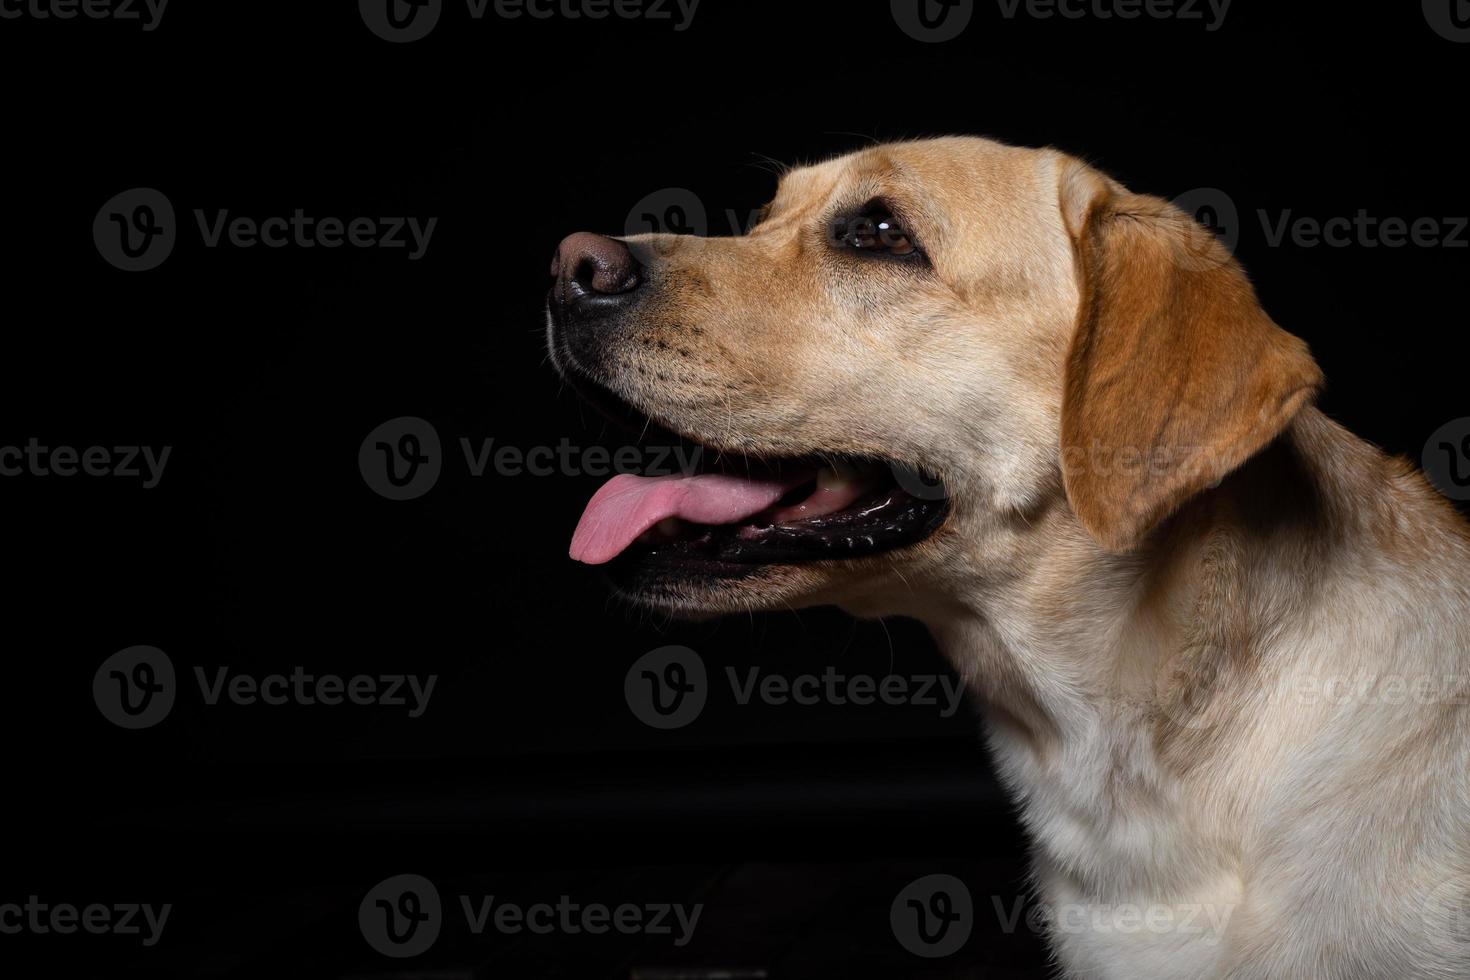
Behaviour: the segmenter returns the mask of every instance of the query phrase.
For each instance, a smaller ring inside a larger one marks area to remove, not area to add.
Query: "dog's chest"
[[[1063,964],[1077,976],[1092,978],[1196,978],[1210,975],[1221,959],[1223,935],[1240,902],[1241,884],[1226,848],[1178,819],[1177,787],[1157,769],[1147,746],[1134,744],[1099,729],[1094,738],[1070,740],[1061,757],[1042,764],[1027,747],[993,732],[990,741],[1005,778],[1022,803],[1022,817],[1033,842],[1033,870],[1048,932]]]

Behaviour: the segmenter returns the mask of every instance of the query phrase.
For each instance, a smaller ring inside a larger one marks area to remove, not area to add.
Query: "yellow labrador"
[[[1239,266],[1209,234],[1166,201],[1132,193],[1084,163],[1059,152],[955,138],[883,146],[786,174],[757,227],[739,238],[571,236],[554,259],[548,338],[556,368],[608,411],[708,447],[709,467],[688,477],[616,477],[591,501],[573,540],[572,557],[607,568],[619,592],[639,603],[687,616],[832,603],[861,616],[909,615],[924,621],[984,707],[989,741],[1033,841],[1034,886],[1051,913],[1050,943],[1068,976],[1091,978],[1470,978],[1470,529],[1415,471],[1338,427],[1311,404],[1322,378],[1305,345],[1265,315]]]

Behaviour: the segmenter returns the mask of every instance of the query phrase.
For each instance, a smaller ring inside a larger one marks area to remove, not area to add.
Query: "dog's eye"
[[[870,204],[859,213],[839,217],[833,222],[832,241],[837,247],[875,256],[910,260],[923,258],[922,250],[913,237],[887,207],[880,204]]]

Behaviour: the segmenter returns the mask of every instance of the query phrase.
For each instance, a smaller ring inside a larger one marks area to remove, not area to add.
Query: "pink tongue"
[[[811,478],[810,473],[779,480],[755,480],[719,474],[704,474],[689,476],[641,477],[622,473],[603,485],[590,501],[572,538],[570,558],[595,566],[613,560],[646,531],[667,518],[674,517],[705,525],[732,524],[769,508],[797,486]]]

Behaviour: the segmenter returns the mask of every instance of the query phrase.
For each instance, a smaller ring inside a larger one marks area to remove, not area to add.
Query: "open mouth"
[[[615,475],[591,498],[573,535],[571,558],[591,565],[664,564],[683,572],[727,576],[747,574],[759,566],[864,558],[920,542],[940,526],[949,508],[939,481],[891,462],[830,454],[772,459],[700,448],[699,465],[686,473],[664,476]],[[579,377],[570,380],[582,396],[617,424],[657,443],[698,443],[661,426],[601,386]]]

